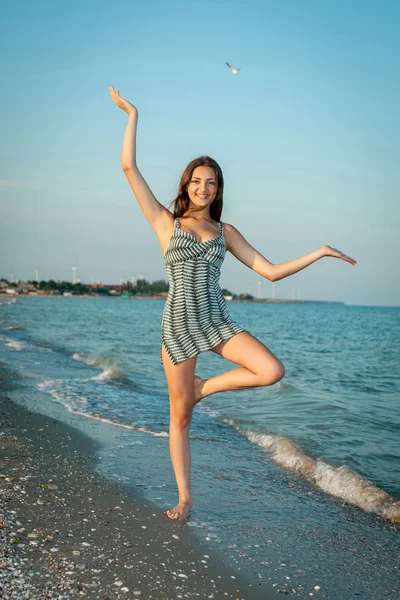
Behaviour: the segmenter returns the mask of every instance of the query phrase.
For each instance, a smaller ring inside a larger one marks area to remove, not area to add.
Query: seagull
[[[235,68],[231,66],[227,61],[226,64],[231,71],[234,75],[238,74],[239,70],[241,70],[241,68]]]

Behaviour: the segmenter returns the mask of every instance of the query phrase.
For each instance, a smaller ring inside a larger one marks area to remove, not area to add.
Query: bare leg
[[[223,391],[244,389],[271,385],[283,378],[285,370],[283,365],[275,355],[263,344],[253,336],[245,331],[234,336],[229,340],[220,344],[212,349],[216,353],[233,362],[242,365],[242,367],[231,370],[206,380],[196,376],[194,381],[195,393],[195,404],[204,397]]]
[[[178,488],[179,497],[178,504],[175,508],[165,511],[166,515],[172,519],[185,520],[193,505],[193,501],[190,490],[191,457],[189,439],[189,432],[194,404],[194,374],[197,356],[178,365],[174,365],[170,360],[164,348],[162,348],[162,360],[167,379],[170,399],[170,429],[169,433],[170,453]]]

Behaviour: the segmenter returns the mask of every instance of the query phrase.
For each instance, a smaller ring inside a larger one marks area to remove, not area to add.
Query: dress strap
[[[220,233],[223,233],[223,224],[220,220],[219,225],[220,229]]]
[[[175,218],[175,224],[174,228],[176,229],[180,229],[181,228],[180,225],[179,218]]]

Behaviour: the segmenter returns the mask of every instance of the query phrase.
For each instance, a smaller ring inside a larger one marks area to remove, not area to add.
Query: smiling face
[[[178,194],[174,202],[174,209],[173,214],[175,218],[187,216],[192,213],[197,213],[197,216],[204,218],[210,218],[215,221],[220,221],[223,205],[223,200],[224,180],[221,168],[215,160],[208,156],[201,156],[192,160],[186,167],[181,177],[178,190]]]
[[[204,208],[212,203],[216,196],[218,185],[216,173],[211,167],[205,166],[199,166],[194,169],[192,176],[187,187],[187,190],[191,204],[198,208]]]

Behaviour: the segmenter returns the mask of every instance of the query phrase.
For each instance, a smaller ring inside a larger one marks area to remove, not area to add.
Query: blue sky
[[[167,205],[173,199],[182,170],[191,159],[205,153],[219,161],[227,181],[222,220],[234,224],[254,247],[275,263],[289,261],[328,243],[358,260],[356,267],[332,258],[322,259],[302,272],[276,283],[276,297],[343,301],[350,304],[400,305],[398,167],[400,151],[399,6],[398,2],[293,1],[134,2],[68,1],[6,3],[0,28],[2,94],[0,98],[1,153],[0,158],[1,237],[0,278],[32,279],[37,268],[41,279],[72,279],[71,266],[77,266],[80,281],[114,283],[142,273],[149,281],[166,277],[162,257],[156,236],[138,206],[118,162],[127,117],[109,98],[108,85],[114,86],[139,109],[138,165],[159,200]],[[220,283],[235,292],[256,292],[259,276],[227,254]],[[272,283],[262,280],[262,295],[271,298]],[[236,77],[231,74],[224,61],[243,68]]]

